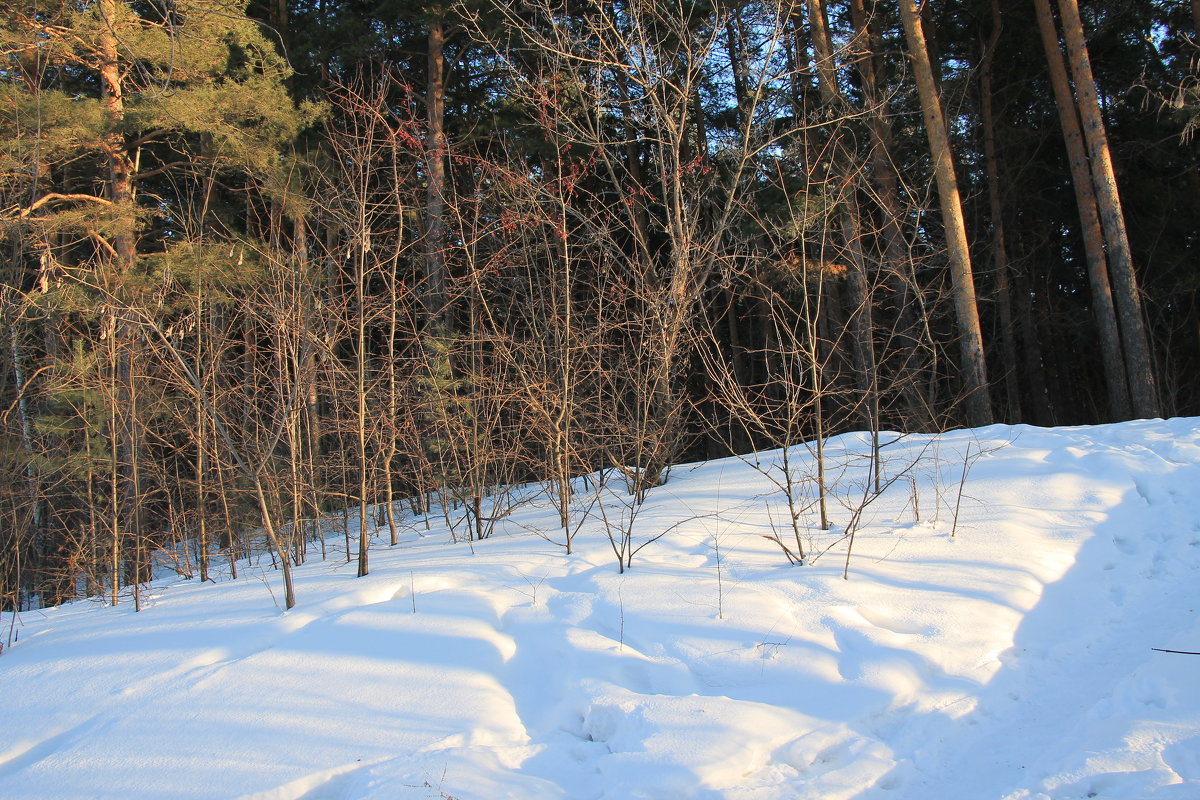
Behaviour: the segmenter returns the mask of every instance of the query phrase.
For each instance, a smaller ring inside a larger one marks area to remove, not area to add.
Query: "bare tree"
[[[739,70],[744,111],[741,122],[718,143],[706,138],[703,120],[697,118],[697,97],[710,76],[710,65],[721,46],[732,11],[710,13],[698,7],[671,9],[645,2],[592,9],[572,17],[572,26],[557,24],[565,9],[553,0],[539,0],[521,17],[506,9],[512,41],[496,41],[477,24],[470,29],[512,65],[515,91],[536,103],[541,82],[553,80],[561,87],[557,99],[574,104],[575,112],[556,115],[556,138],[593,155],[595,172],[608,182],[607,218],[591,217],[585,236],[610,248],[607,264],[621,271],[613,285],[621,285],[623,322],[611,332],[627,356],[620,365],[638,388],[613,395],[629,425],[622,452],[612,452],[612,464],[628,470],[639,496],[662,481],[681,444],[686,408],[679,381],[694,348],[693,318],[708,281],[730,244],[731,224],[752,187],[755,159],[771,140],[758,135],[757,123],[770,112],[771,88],[786,76],[781,54],[789,9],[760,8],[754,22],[745,26],[756,38],[757,59]],[[545,68],[532,74],[522,69],[528,49],[537,53]]]

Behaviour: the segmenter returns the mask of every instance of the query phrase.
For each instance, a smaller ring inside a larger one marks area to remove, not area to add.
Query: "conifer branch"
[[[97,203],[102,205],[111,206],[113,202],[108,199],[85,193],[50,193],[43,196],[27,207],[17,211],[16,216],[23,219],[28,217],[34,212],[48,203],[54,201],[62,201],[69,202],[76,201]]]

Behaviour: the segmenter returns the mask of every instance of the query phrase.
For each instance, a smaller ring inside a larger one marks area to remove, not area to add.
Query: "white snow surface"
[[[934,436],[883,436],[883,493],[860,513],[846,580],[847,526],[869,491],[865,435],[829,440],[832,530],[820,531],[815,507],[800,515],[801,544],[818,558],[792,566],[770,534],[797,548],[783,493],[779,452],[676,467],[636,510],[631,541],[645,545],[621,575],[592,490],[579,482],[572,524],[591,506],[568,555],[549,499],[531,495],[480,542],[453,541],[442,520],[429,531],[409,512],[398,547],[377,530],[369,577],[357,578],[339,534],[296,572],[297,607],[282,614],[280,581],[267,556],[242,565],[239,580],[162,579],[143,589],[143,610],[88,601],[0,618],[18,637],[0,656],[0,798],[504,799],[959,800],[1002,798],[1200,798],[1200,657],[1153,650],[1200,651],[1200,418],[1056,429],[1001,425]],[[629,518],[633,501],[615,479],[601,495],[611,525]],[[803,445],[790,453],[797,490],[813,498],[813,457]]]

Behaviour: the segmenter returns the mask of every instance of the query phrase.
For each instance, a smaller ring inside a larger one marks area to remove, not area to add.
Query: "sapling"
[[[963,461],[957,492],[952,524],[951,537],[955,537],[957,528],[962,500],[965,495],[965,487],[966,481],[975,463],[985,456],[1007,445],[1001,444],[987,450],[977,442],[970,442],[968,446]],[[971,451],[972,444],[979,448],[972,456]]]
[[[715,531],[713,536],[718,592],[718,618],[723,620],[723,590],[722,563],[719,539],[719,534]]]
[[[633,539],[634,525],[640,512],[643,508],[643,501],[635,487],[629,487],[629,493],[622,497],[608,487],[606,481],[601,481],[596,490],[596,505],[599,509],[604,529],[618,563],[619,573],[623,573],[632,566],[633,556],[646,546],[658,540],[680,525],[682,521],[670,526],[655,534],[651,535],[635,546]],[[601,493],[608,490],[609,495],[617,498],[620,505],[618,518],[613,520]]]
[[[957,527],[965,482],[971,466],[971,459],[970,455],[971,445],[969,442],[963,461],[962,470],[960,477],[953,516],[951,534],[952,538],[956,536]]]
[[[625,621],[623,599],[623,582],[618,585],[619,620],[619,651],[623,652],[624,638],[624,623]]]
[[[802,565],[807,562],[802,545],[799,554],[793,552],[791,548],[785,543],[777,531],[778,530],[774,515],[769,504],[766,509],[768,519],[768,523],[773,532],[772,534],[761,534],[763,538],[773,542],[783,551],[790,565]],[[799,543],[799,537],[797,531],[797,540]]]
[[[713,544],[717,578],[718,598],[718,618],[723,620],[723,588],[722,559],[720,547],[720,527],[721,523],[720,510],[721,483],[723,476],[723,469],[718,476],[716,491],[716,501],[715,522],[713,530]]]
[[[881,472],[875,468],[875,448],[873,443],[867,476],[861,481],[861,494],[856,501],[850,501],[848,495],[844,498],[838,498],[850,513],[850,518],[841,536],[818,553],[814,554],[811,560],[814,562],[842,541],[848,542],[843,572],[843,578],[848,580],[850,563],[857,532],[861,526],[866,510],[894,484],[902,479],[911,478],[910,473],[922,460],[927,445],[902,469],[881,480]],[[904,437],[900,437],[886,444],[892,444]]]
[[[259,579],[267,589],[271,597],[273,603],[277,609],[282,612],[286,612],[286,609],[281,608],[272,588],[270,583],[263,572],[260,567],[257,576]]]
[[[910,502],[913,513],[914,523],[920,523],[920,510],[918,488],[918,484],[915,476],[909,476],[910,486]]]
[[[530,579],[526,574],[518,572],[520,576],[529,587],[529,592],[513,586],[513,590],[530,599],[531,607],[537,608],[538,602],[538,591],[540,587],[546,579],[545,574],[535,582]]]
[[[17,641],[19,637],[19,633],[16,627],[17,618],[20,612],[20,606],[18,597],[14,594],[13,600],[8,633],[6,646],[11,647],[13,643]],[[0,648],[1,653],[3,648]]]

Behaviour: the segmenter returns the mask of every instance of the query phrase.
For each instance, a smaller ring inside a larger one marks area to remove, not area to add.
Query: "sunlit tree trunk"
[[[117,222],[111,240],[110,253],[112,270],[104,279],[105,288],[120,301],[127,301],[124,279],[131,272],[136,257],[135,226],[133,200],[134,164],[121,131],[125,116],[124,89],[117,34],[119,4],[114,0],[99,0],[99,12],[108,27],[97,38],[100,60],[98,69],[103,111],[108,130],[100,139],[108,169],[108,191]],[[136,472],[134,466],[134,428],[131,344],[126,322],[115,312],[110,318],[112,323],[110,347],[113,359],[116,406],[110,435],[113,464],[114,526],[121,540],[136,536]],[[141,577],[138,558],[139,544],[132,541],[132,572],[127,576],[133,584]]]
[[[1132,412],[1124,357],[1110,282],[1108,263],[1104,248],[1104,240],[1088,158],[1075,101],[1049,0],[1035,0],[1038,22],[1067,152],[1081,225],[1095,320],[1105,375],[1110,415],[1116,419],[1127,419]]]
[[[363,185],[355,188],[364,193],[357,205],[357,221],[354,250],[356,320],[355,324],[355,383],[356,405],[355,430],[358,459],[358,485],[357,490],[359,510],[358,577],[363,577],[369,574],[368,554],[370,541],[368,519],[368,488],[369,472],[367,440],[367,345],[366,268],[370,234],[365,217],[368,199],[365,195],[368,188],[365,176]]]
[[[1113,285],[1134,415],[1142,418],[1155,417],[1161,413],[1147,331],[1143,317],[1141,297],[1135,272],[1105,128],[1078,7],[1076,0],[1058,0],[1065,42],[1076,92],[1076,101],[1090,158],[1092,177],[1109,257],[1110,274]]]
[[[921,20],[911,0],[900,0],[901,15],[915,74],[925,126],[933,160],[943,222],[948,246],[953,299],[959,331],[960,357],[968,423],[973,426],[987,425],[993,421],[983,344],[966,229],[945,120],[930,61]]]

